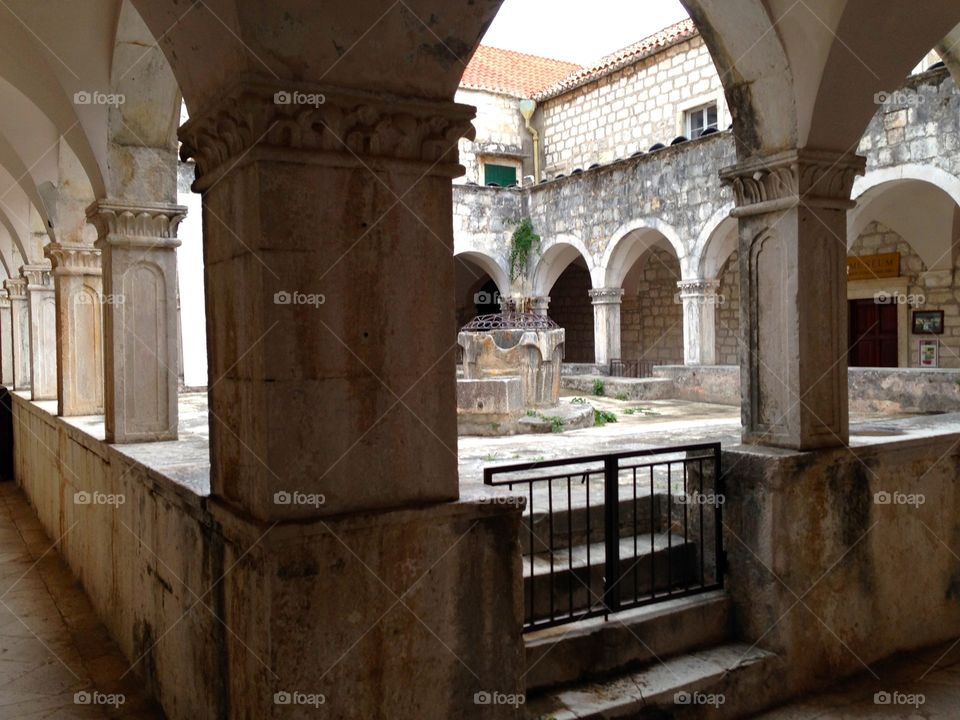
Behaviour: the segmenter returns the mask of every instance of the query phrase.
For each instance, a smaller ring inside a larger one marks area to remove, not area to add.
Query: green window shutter
[[[501,187],[507,187],[517,183],[517,172],[516,167],[486,163],[484,166],[484,185],[496,184]]]

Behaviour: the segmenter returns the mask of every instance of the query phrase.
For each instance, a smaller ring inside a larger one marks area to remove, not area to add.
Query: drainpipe
[[[538,131],[531,124],[531,120],[536,108],[536,102],[531,99],[525,99],[520,101],[519,106],[519,110],[525,121],[526,128],[532,137],[533,141],[534,179],[534,184],[538,184],[541,180],[540,169],[540,140]]]

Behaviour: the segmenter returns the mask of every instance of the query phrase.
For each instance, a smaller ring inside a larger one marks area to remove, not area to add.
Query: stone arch
[[[907,165],[871,172],[854,185],[853,196],[858,205],[848,214],[846,246],[850,249],[870,222],[876,220],[898,233],[910,244],[929,269],[947,269],[953,265],[954,255],[955,224],[960,204],[960,179],[934,166]]]
[[[532,291],[534,296],[548,296],[553,286],[567,267],[579,258],[583,258],[590,273],[593,287],[597,287],[595,271],[596,267],[589,249],[580,239],[572,235],[559,235],[543,250],[532,275]]]
[[[603,287],[620,287],[635,262],[651,247],[665,240],[670,246],[680,262],[682,271],[687,260],[687,250],[677,231],[671,225],[658,218],[652,217],[635,219],[623,225],[616,231],[607,245],[600,263],[602,271]]]
[[[490,276],[497,286],[501,294],[505,296],[509,294],[511,285],[508,273],[501,265],[496,258],[487,253],[477,249],[463,250],[455,252],[455,258],[468,260],[479,267]]]
[[[695,243],[690,262],[691,277],[715,278],[733,251],[738,247],[738,229],[737,220],[730,215],[734,204],[728,203],[714,214],[703,227]]]

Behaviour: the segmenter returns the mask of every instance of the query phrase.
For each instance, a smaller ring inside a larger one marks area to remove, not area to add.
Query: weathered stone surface
[[[460,332],[457,339],[464,352],[463,368],[466,380],[474,380],[515,375],[520,378],[522,391],[522,403],[529,408],[556,406],[559,395],[561,368],[564,351],[565,333],[562,329],[546,330],[504,329],[481,332]]]
[[[37,400],[55,399],[57,395],[57,331],[55,295],[49,261],[36,265],[26,265],[21,268],[21,274],[26,280],[27,303],[30,326],[29,344],[30,358],[30,383],[32,399]]]

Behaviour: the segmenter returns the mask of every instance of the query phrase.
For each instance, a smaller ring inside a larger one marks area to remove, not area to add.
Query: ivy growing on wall
[[[527,270],[529,261],[535,252],[539,251],[541,243],[541,237],[534,232],[532,221],[528,218],[522,218],[516,225],[511,240],[508,260],[511,280],[515,280]]]

